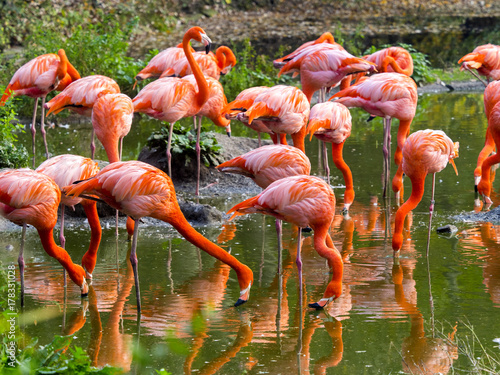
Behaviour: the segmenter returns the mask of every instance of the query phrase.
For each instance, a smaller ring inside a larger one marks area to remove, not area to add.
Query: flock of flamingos
[[[36,227],[45,252],[59,261],[84,296],[88,294],[101,237],[101,228],[95,202],[101,200],[127,215],[127,231],[132,237],[131,263],[136,287],[137,307],[140,312],[140,293],[136,251],[140,218],[149,216],[169,223],[190,242],[232,268],[238,276],[240,294],[235,307],[248,301],[253,280],[252,270],[233,256],[197,232],[187,221],[179,208],[171,175],[171,139],[174,122],[186,117],[193,117],[197,133],[198,173],[197,194],[199,187],[199,138],[202,115],[207,117],[230,133],[230,120],[238,120],[260,133],[269,133],[275,144],[258,148],[217,166],[220,171],[248,176],[264,189],[261,194],[237,204],[228,211],[235,216],[258,212],[275,217],[279,237],[283,220],[314,231],[314,247],[321,256],[327,259],[332,275],[322,298],[309,306],[320,310],[341,295],[343,261],[329,234],[335,211],[335,198],[332,188],[324,179],[309,175],[311,166],[304,149],[305,135],[315,136],[325,144],[331,142],[333,161],[344,177],[345,187],[343,212],[347,212],[354,199],[352,173],[342,157],[343,146],[351,131],[351,117],[348,107],[361,107],[373,117],[384,118],[384,196],[390,185],[391,119],[400,119],[394,158],[397,170],[392,181],[392,189],[400,201],[404,175],[411,179],[412,187],[411,197],[397,210],[392,245],[396,258],[403,244],[403,226],[406,215],[423,199],[425,175],[441,171],[458,156],[458,146],[441,130],[424,130],[410,134],[410,128],[417,106],[417,86],[412,78],[413,66],[411,55],[402,47],[390,47],[361,58],[351,55],[327,33],[316,40],[304,44],[288,55],[273,62],[281,74],[300,75],[302,89],[292,86],[254,87],[244,90],[229,104],[218,80],[220,74],[228,74],[237,61],[229,47],[219,47],[215,54],[209,52],[211,40],[200,27],[193,27],[185,33],[182,44],[162,51],[136,76],[136,80],[159,78],[148,84],[132,99],[122,93],[112,78],[96,75],[81,78],[62,50],[37,57],[22,66],[14,75],[0,101],[3,106],[11,95],[25,95],[36,98],[31,129],[35,154],[35,128],[38,99],[42,98],[41,132],[43,136],[47,160],[35,169],[4,170],[0,172],[0,214],[24,229],[18,260],[23,291],[24,287],[23,243],[27,224]],[[491,189],[490,166],[500,162],[500,153],[493,152],[500,143],[500,82],[500,46],[488,44],[479,47],[459,60],[462,68],[487,77],[484,99],[488,124],[485,145],[479,156],[474,176],[478,191],[488,203]],[[100,170],[93,159],[95,146],[91,144],[92,159],[74,155],[60,155],[50,158],[44,130],[45,108],[48,115],[67,109],[92,118],[93,131],[104,147],[110,164]],[[138,161],[120,161],[123,137],[129,132],[134,112],[141,112],[170,124],[167,148],[168,174],[148,164]],[[91,242],[80,266],[74,263],[65,248],[64,229],[64,206],[83,205],[91,230]],[[61,208],[60,246],[55,243],[53,232],[57,222],[59,204]],[[191,39],[204,44],[207,52],[194,52],[190,45]],[[340,91],[327,100],[327,91],[339,85]],[[46,103],[44,98],[53,90],[62,92]],[[296,262],[300,276],[302,264],[298,247]],[[319,90],[319,102],[311,108],[312,97]],[[286,145],[286,134],[291,137],[294,147]]]

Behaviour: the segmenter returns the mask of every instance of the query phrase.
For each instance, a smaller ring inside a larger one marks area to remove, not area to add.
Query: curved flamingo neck
[[[236,271],[241,291],[253,283],[253,273],[248,267],[240,262],[233,256],[206,238],[195,230],[184,217],[176,200],[173,204],[175,211],[158,218],[172,225],[183,237],[194,245],[220,261],[228,265]]]
[[[326,32],[320,36],[314,43],[314,44],[318,44],[326,42],[326,43],[335,44],[335,41],[333,36],[330,32]]]
[[[224,69],[226,62],[226,55],[225,55],[223,47],[219,47],[216,51],[216,54],[217,64],[220,70]]]
[[[96,262],[97,258],[97,254],[99,247],[102,235],[102,231],[97,211],[96,202],[88,200],[83,200],[81,204],[83,207],[88,220],[89,225],[91,229],[91,237],[89,246],[88,250],[84,255],[82,259],[82,265],[91,275],[95,267]]]
[[[60,61],[56,72],[57,78],[58,81],[62,80],[65,77],[68,70],[68,60],[64,50],[60,49],[58,52],[58,54]]]
[[[346,187],[344,198],[344,204],[349,204],[353,202],[355,193],[353,187],[353,180],[351,171],[349,167],[345,162],[343,158],[343,153],[342,155],[343,147],[345,142],[339,143],[341,144],[332,143],[332,157],[334,162],[336,166],[341,172],[343,176]]]
[[[396,214],[395,222],[395,226],[392,243],[392,247],[394,251],[398,251],[401,249],[403,241],[403,228],[405,219],[408,213],[417,207],[423,196],[424,192],[425,176],[427,175],[424,173],[421,175],[413,176],[409,176],[411,180],[412,184],[412,190],[411,194],[409,198],[398,210]]]
[[[332,273],[332,277],[324,293],[324,298],[329,298],[333,296],[337,298],[341,295],[342,291],[343,263],[341,256],[337,249],[334,247],[329,247],[327,244],[328,232],[329,226],[324,225],[317,227],[313,227],[314,233],[314,246],[319,255],[327,259]]]
[[[209,95],[208,85],[205,77],[198,64],[194,58],[189,44],[190,40],[195,38],[194,31],[189,30],[184,36],[183,41],[183,49],[189,64],[192,72],[195,77],[198,87],[198,91],[195,95],[196,99],[196,104],[200,109],[208,99]]]
[[[73,262],[66,250],[56,244],[53,237],[53,228],[49,229],[37,229],[40,238],[44,249],[48,255],[56,259],[67,271],[69,276],[77,285],[81,287],[83,283],[83,275],[80,275],[78,271],[78,266],[75,264]]]

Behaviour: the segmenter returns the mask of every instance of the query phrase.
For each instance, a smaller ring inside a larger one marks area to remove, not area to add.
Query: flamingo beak
[[[205,34],[201,33],[202,42],[205,46],[205,49],[207,55],[210,51],[211,46],[212,42],[210,38]]]
[[[458,176],[458,171],[453,159],[450,159],[450,163],[451,163],[454,169],[457,176]]]

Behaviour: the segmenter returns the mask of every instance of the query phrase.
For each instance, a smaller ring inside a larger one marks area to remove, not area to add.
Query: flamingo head
[[[205,45],[207,55],[210,51],[210,47],[212,42],[205,32],[201,27],[196,26],[189,29],[185,36],[189,36],[189,39],[193,39]]]

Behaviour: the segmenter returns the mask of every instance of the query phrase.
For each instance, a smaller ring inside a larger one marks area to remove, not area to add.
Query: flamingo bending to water
[[[7,219],[18,225],[23,226],[22,238],[18,261],[21,277],[21,292],[23,301],[24,287],[24,262],[23,253],[25,232],[27,225],[32,225],[37,229],[43,247],[49,256],[54,257],[65,268],[73,282],[80,287],[82,296],[86,296],[88,292],[88,285],[85,279],[85,271],[81,266],[74,264],[66,250],[56,245],[53,236],[53,230],[57,222],[57,211],[61,198],[61,192],[54,180],[44,174],[28,169],[21,169],[17,170],[5,170],[0,173],[0,214]]]
[[[79,73],[71,64],[68,60],[64,50],[60,49],[57,54],[45,54],[32,59],[17,70],[7,86],[4,94],[0,99],[0,106],[5,105],[6,100],[12,95],[24,95],[35,98],[32,125],[31,129],[33,146],[33,168],[35,165],[35,137],[36,131],[35,127],[38,99],[42,97],[41,132],[43,137],[46,154],[46,158],[49,158],[44,124],[45,110],[44,106],[47,94],[54,90],[61,91],[71,83],[81,78]]]
[[[233,213],[232,217],[252,213],[260,213],[273,216],[278,219],[284,220],[296,225],[301,228],[310,227],[314,230],[314,246],[319,255],[327,259],[332,273],[332,278],[324,292],[323,299],[308,306],[320,309],[324,308],[327,304],[340,296],[342,291],[342,285],[343,263],[340,254],[333,244],[332,240],[328,232],[334,218],[335,210],[335,197],[332,189],[327,183],[318,177],[301,175],[289,177],[278,180],[269,185],[263,192],[232,207],[227,213]],[[300,255],[300,248],[301,242],[299,229],[299,235],[297,253],[297,265],[299,272],[300,285],[302,286],[302,263]]]
[[[135,223],[131,254],[130,257],[134,272],[136,288],[137,307],[140,312],[140,293],[136,254],[139,223],[141,217],[149,216],[169,223],[183,236],[190,242],[214,257],[227,264],[236,271],[241,291],[240,296],[235,306],[242,304],[248,300],[251,286],[253,282],[253,273],[248,267],[240,262],[234,257],[198,233],[186,220],[179,207],[172,181],[164,172],[148,164],[138,161],[129,161],[125,162],[117,162],[110,164],[104,168],[93,178],[63,188],[63,192],[69,195],[94,194],[114,208],[118,209],[134,219]]]
[[[75,181],[87,179],[96,175],[99,170],[98,164],[91,159],[76,155],[64,154],[49,158],[39,166],[36,171],[45,174],[53,179],[59,188],[69,185]],[[72,207],[78,204],[82,205],[86,214],[91,231],[91,238],[89,248],[82,258],[82,265],[86,272],[86,277],[92,280],[92,273],[95,267],[97,254],[101,238],[102,232],[98,215],[95,201],[80,198],[68,197],[63,194],[61,197],[61,210],[60,239],[61,247],[65,248],[64,225],[64,216],[65,206]]]
[[[485,76],[488,82],[491,80],[500,80],[500,46],[491,44],[485,44],[477,47],[470,53],[462,57],[457,63],[461,64],[460,70],[467,70],[481,81],[486,87],[488,83],[482,80],[472,69],[476,69],[478,74]]]
[[[397,210],[395,221],[395,227],[392,242],[392,247],[394,251],[394,256],[398,256],[403,243],[403,227],[405,218],[409,212],[416,208],[423,196],[425,179],[428,174],[433,174],[432,196],[430,209],[431,215],[434,208],[434,201],[435,173],[439,172],[444,169],[449,161],[453,166],[458,175],[453,159],[458,157],[458,142],[453,143],[451,139],[441,130],[432,130],[429,129],[417,131],[409,136],[404,146],[402,156],[402,171],[410,178],[412,185],[411,197]]]

